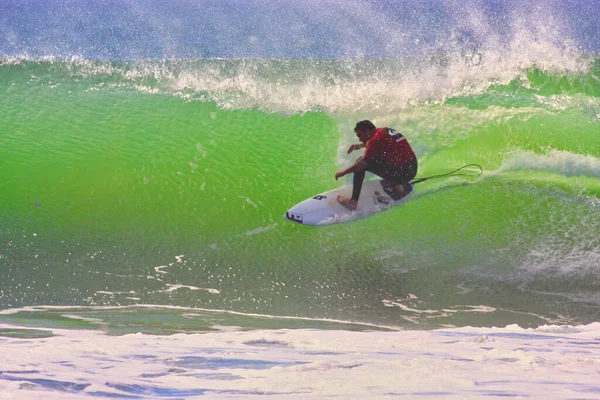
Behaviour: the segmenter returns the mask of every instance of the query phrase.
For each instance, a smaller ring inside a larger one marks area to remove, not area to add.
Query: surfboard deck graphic
[[[285,215],[288,220],[306,225],[315,226],[329,225],[348,222],[367,217],[396,206],[403,204],[414,192],[414,186],[409,183],[407,193],[401,198],[393,188],[393,183],[386,180],[379,179],[364,182],[356,211],[352,211],[338,203],[337,199],[339,195],[350,197],[352,193],[352,185],[346,186],[328,191],[314,196],[299,203],[288,210]]]

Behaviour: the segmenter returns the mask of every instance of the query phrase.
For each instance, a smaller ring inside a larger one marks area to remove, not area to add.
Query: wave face
[[[600,62],[589,40],[595,19],[576,25],[569,19],[585,13],[585,1],[572,13],[575,2],[543,3],[542,14],[473,3],[459,24],[457,4],[445,2],[432,11],[389,5],[392,15],[367,2],[346,11],[349,20],[370,9],[369,18],[400,16],[384,36],[380,27],[361,37],[361,24],[345,32],[340,25],[324,24],[338,34],[327,47],[300,27],[294,37],[313,58],[289,58],[292,45],[275,29],[279,47],[265,45],[263,31],[250,35],[258,51],[245,53],[232,45],[240,40],[233,32],[227,43],[215,41],[217,59],[193,51],[172,32],[163,33],[166,46],[151,50],[134,42],[108,42],[100,49],[67,34],[38,40],[35,48],[19,44],[23,32],[5,23],[0,62],[0,182],[0,270],[4,278],[0,293],[0,307],[51,306],[130,306],[147,304],[289,317],[316,318],[425,329],[442,326],[567,323],[596,322],[600,308],[600,212]],[[480,163],[486,172],[478,180],[455,178],[421,183],[413,199],[400,208],[358,222],[315,230],[287,222],[281,217],[292,204],[335,186],[334,171],[353,160],[344,151],[354,141],[352,127],[357,120],[366,118],[404,132],[420,158],[419,177],[443,173],[467,163]],[[432,32],[402,30],[416,14],[440,22]],[[355,53],[336,49],[356,35]],[[187,20],[182,19],[179,34],[188,37]],[[49,27],[36,26],[29,32],[32,38]],[[171,40],[183,46],[165,54]],[[285,9],[283,3],[271,10],[273,16]],[[153,21],[139,10],[140,20]],[[326,23],[332,14],[321,14]]]

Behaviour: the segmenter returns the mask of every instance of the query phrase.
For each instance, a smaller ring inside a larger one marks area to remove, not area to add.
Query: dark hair
[[[375,125],[370,121],[368,120],[362,120],[357,123],[354,129],[356,131],[366,132],[367,131],[376,129]]]

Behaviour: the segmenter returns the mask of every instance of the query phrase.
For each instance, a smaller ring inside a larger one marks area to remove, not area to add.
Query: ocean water
[[[545,398],[600,398],[600,14],[594,1],[518,3],[506,1],[309,2],[103,2],[96,4],[54,1],[42,10],[33,3],[7,1],[0,6],[0,338],[0,398],[250,398],[476,398],[494,396]],[[473,162],[483,166],[483,175],[431,180],[417,185],[416,193],[405,205],[353,223],[312,229],[283,219],[284,211],[305,198],[351,181],[335,182],[334,172],[354,161],[345,151],[356,140],[352,128],[360,118],[403,131],[419,157],[419,178],[444,173]]]

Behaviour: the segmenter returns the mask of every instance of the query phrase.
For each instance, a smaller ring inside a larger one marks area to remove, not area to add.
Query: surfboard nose
[[[291,221],[299,223],[303,223],[303,218],[302,214],[294,212],[288,211],[287,213],[286,211],[285,218],[286,218]]]

